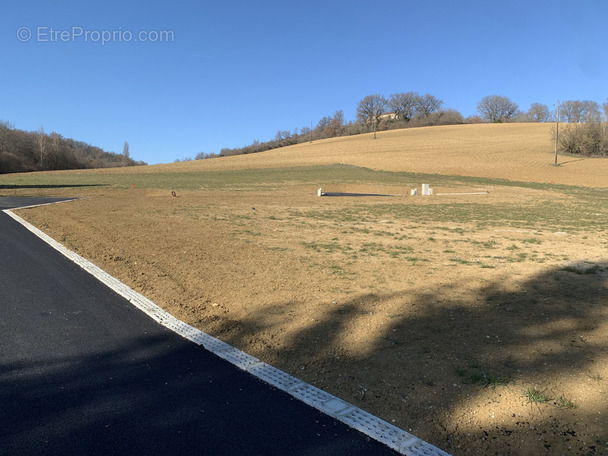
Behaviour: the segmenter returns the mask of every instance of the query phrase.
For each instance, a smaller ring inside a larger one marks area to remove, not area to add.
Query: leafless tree
[[[454,109],[449,108],[445,110],[440,110],[431,114],[427,117],[421,120],[423,121],[423,125],[452,125],[461,124],[465,122],[465,120],[461,113]]]
[[[333,120],[331,116],[323,116],[319,121],[316,127],[316,129],[323,131],[331,122]]]
[[[489,122],[506,122],[517,116],[518,105],[507,97],[496,95],[483,97],[477,106],[477,110],[483,119]]]
[[[608,100],[603,104],[604,116],[606,121],[608,122]]]
[[[56,132],[52,132],[48,137],[48,147],[50,154],[50,159],[54,162],[53,169],[59,169],[58,164],[61,159],[60,155],[61,143],[63,138],[62,135]]]
[[[532,103],[526,115],[527,121],[532,122],[537,122],[541,123],[553,121],[553,117],[546,105],[539,103]]]
[[[390,95],[388,102],[388,107],[396,116],[397,120],[408,122],[416,116],[416,109],[419,104],[421,96],[415,92],[408,92],[406,93],[398,93]]]
[[[43,163],[47,153],[47,137],[44,131],[43,126],[40,126],[35,134],[35,139],[38,151],[39,161],[39,165],[42,169]]]
[[[560,116],[565,122],[572,123],[593,122],[597,122],[601,120],[601,113],[599,104],[597,102],[588,100],[568,100],[561,103],[560,108]]]
[[[357,107],[357,120],[365,124],[369,127],[378,126],[380,116],[384,113],[388,102],[387,102],[386,98],[378,94],[372,94],[374,95],[369,95],[360,100]]]
[[[335,120],[338,125],[343,126],[345,123],[345,119],[343,110],[336,110],[333,117],[332,121]]]
[[[418,97],[416,108],[416,112],[417,116],[426,117],[438,111],[443,103],[443,101],[438,99],[432,95],[428,94],[423,95],[425,96]]]
[[[0,152],[6,151],[7,150],[10,131],[13,127],[11,123],[7,121],[0,121]]]
[[[567,125],[560,131],[559,142],[563,150],[569,153],[590,156],[608,156],[608,134],[601,123],[597,122],[586,122],[581,124]]]

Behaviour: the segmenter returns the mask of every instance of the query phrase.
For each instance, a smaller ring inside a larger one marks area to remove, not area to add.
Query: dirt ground
[[[22,215],[68,247],[90,259],[179,318],[259,358],[340,397],[456,455],[471,454],[608,454],[608,348],[606,236],[476,223],[426,223],[413,215],[421,205],[441,204],[431,199],[400,198],[397,211],[394,198],[317,198],[314,189],[287,186],[272,192],[181,192],[176,199],[161,190],[106,191],[76,202],[21,211]],[[546,191],[503,189],[486,195],[443,197],[465,205],[472,202],[497,203],[518,198],[522,204],[550,196]],[[546,395],[533,403],[526,396],[538,393]]]
[[[566,190],[507,187],[435,188],[436,193],[490,191],[486,195],[417,197],[317,198],[316,187],[287,182],[273,187],[178,191],[175,199],[165,189],[36,189],[37,193],[87,197],[76,202],[19,211],[21,215],[70,248],[87,258],[183,320],[271,364],[340,397],[455,455],[608,455],[608,244],[606,204],[582,205]],[[561,167],[552,167],[549,125],[524,125],[444,127],[379,133],[378,139],[342,138],[248,156],[116,171],[140,173],[236,169],[345,163],[377,169],[505,178],[519,181],[607,187],[608,160],[584,160],[560,156]],[[410,190],[394,186],[328,185],[323,190],[404,195]],[[546,213],[528,221],[525,209],[546,207]],[[32,188],[4,190],[4,194],[33,193]],[[561,227],[554,208],[564,211],[565,228]]]

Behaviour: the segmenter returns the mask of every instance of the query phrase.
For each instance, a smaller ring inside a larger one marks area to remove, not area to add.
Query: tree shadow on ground
[[[555,267],[522,282],[517,290],[505,290],[498,282],[486,285],[467,298],[454,299],[448,290],[438,290],[434,293],[416,293],[368,294],[328,307],[324,318],[309,325],[293,336],[289,345],[278,349],[269,345],[268,357],[293,374],[335,394],[381,417],[453,454],[601,454],[608,451],[608,380],[608,293],[607,282],[608,262],[592,266],[564,268]],[[252,314],[242,327],[254,328],[247,334],[227,328],[222,338],[237,346],[247,345],[246,338],[279,330],[268,318],[268,307],[261,312]],[[363,345],[355,344],[357,330],[378,320],[379,315],[384,318],[383,331]],[[552,396],[548,404],[529,403],[524,394],[531,386]],[[497,416],[465,417],[490,401]],[[390,302],[393,310],[396,302],[402,302],[403,313],[382,315]]]
[[[237,454],[300,455],[353,454],[363,456],[368,454],[395,455],[394,451],[299,402],[279,391],[241,371],[200,347],[160,328],[156,334],[112,342],[105,348],[85,353],[16,361],[7,354],[0,362],[0,455],[24,455],[140,454],[153,455],[184,454],[233,455]],[[78,348],[68,347],[61,351],[78,352]]]
[[[104,187],[108,184],[0,184],[0,190],[7,190],[30,189],[49,189],[72,188],[95,187]]]

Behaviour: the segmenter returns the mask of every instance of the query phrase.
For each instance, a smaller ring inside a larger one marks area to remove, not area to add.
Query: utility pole
[[[559,107],[560,109],[559,100],[557,105],[556,112],[556,124],[555,145],[555,159],[554,164],[557,165],[558,163],[558,146],[559,126]]]

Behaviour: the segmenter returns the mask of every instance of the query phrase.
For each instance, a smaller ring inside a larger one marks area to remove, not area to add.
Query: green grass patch
[[[73,188],[76,197],[79,188],[154,189],[176,190],[179,197],[179,190],[227,190],[247,192],[296,185],[310,185],[312,195],[318,187],[329,183],[367,185],[392,185],[407,189],[426,181],[434,185],[451,187],[481,185],[492,185],[498,193],[501,187],[518,187],[522,189],[551,190],[557,197],[560,193],[568,196],[568,201],[563,201],[559,198],[543,199],[530,203],[447,202],[421,205],[404,204],[405,198],[393,204],[377,203],[363,197],[347,207],[310,209],[305,211],[295,208],[289,211],[291,216],[328,220],[339,223],[350,222],[376,221],[380,219],[388,219],[396,223],[403,221],[434,225],[432,229],[464,234],[465,230],[457,224],[475,224],[480,227],[497,226],[558,231],[573,231],[586,230],[605,231],[608,224],[608,189],[601,189],[538,183],[528,183],[496,179],[382,171],[346,165],[213,171],[140,173],[135,170],[130,174],[130,169],[63,172],[10,174],[0,175],[0,190],[58,188]],[[530,244],[541,243],[537,236],[521,241]],[[493,244],[489,243],[483,247],[492,248]],[[457,226],[450,229],[447,225]]]
[[[562,396],[558,397],[555,402],[558,408],[573,409],[577,408],[577,405],[571,400]]]
[[[506,378],[499,375],[494,374],[480,373],[475,373],[470,375],[470,382],[474,384],[479,383],[485,388],[490,386],[493,390],[498,386],[507,385],[509,382]]]
[[[545,390],[539,390],[534,387],[531,387],[523,392],[524,397],[526,397],[530,403],[538,404],[543,403],[547,403],[551,401],[552,397],[547,394]]]

